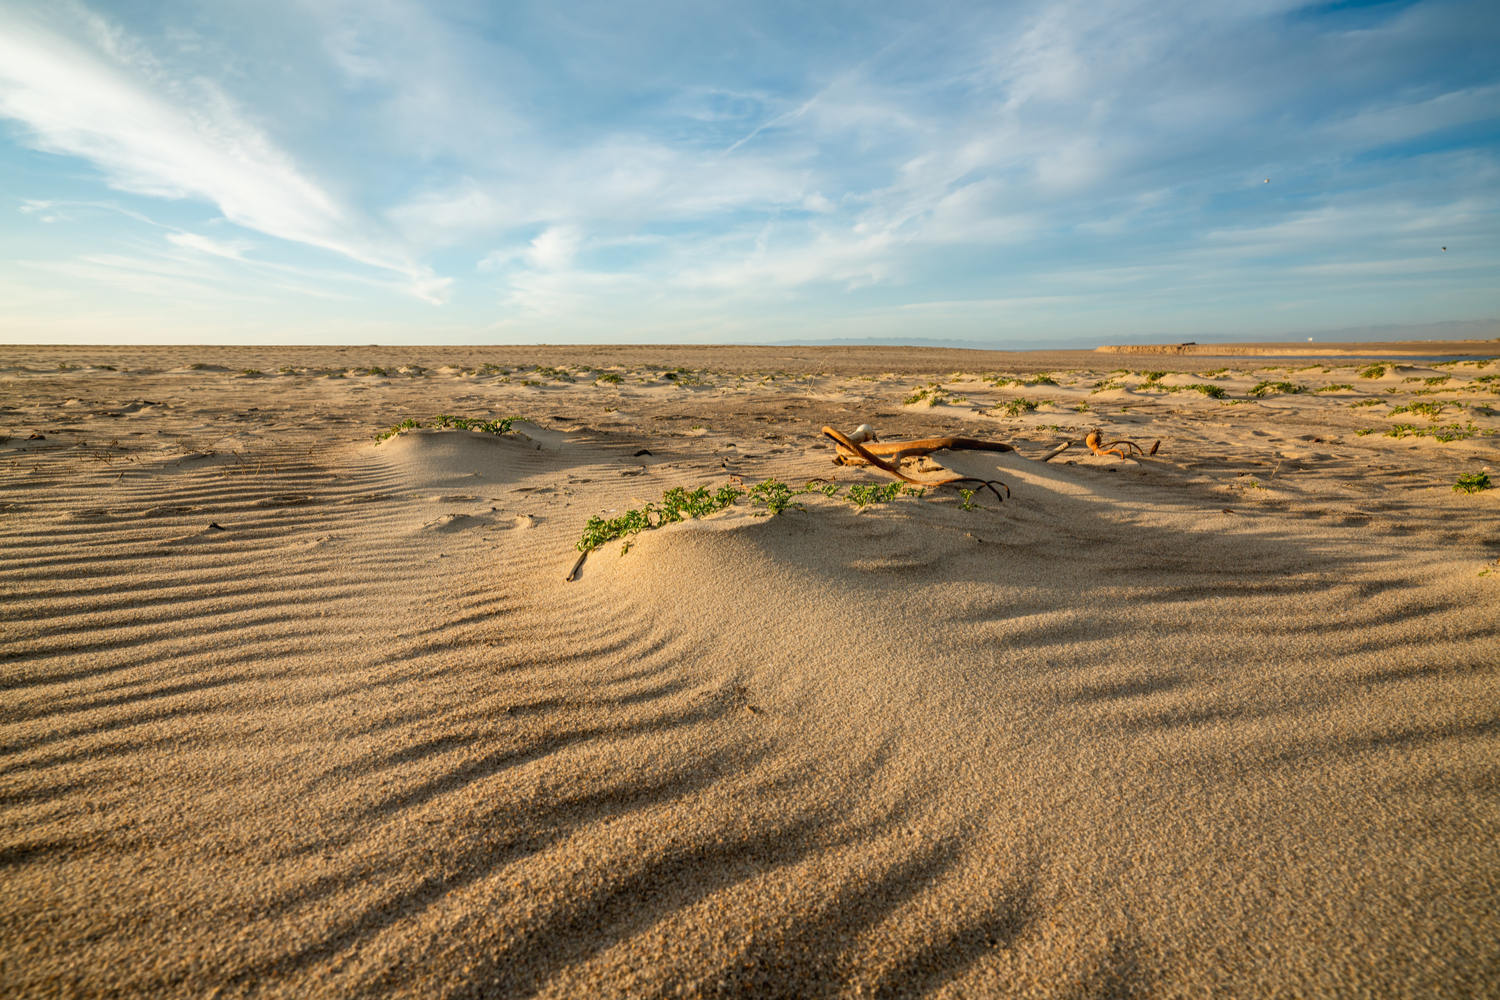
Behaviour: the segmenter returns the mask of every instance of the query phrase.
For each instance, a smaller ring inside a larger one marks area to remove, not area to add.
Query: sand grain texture
[[[1024,358],[1008,369],[926,372],[912,355],[788,348],[778,365],[766,351],[639,349],[507,349],[22,349],[0,364],[1,844],[0,993],[19,996],[574,996],[578,995],[1481,996],[1498,992],[1500,567],[1500,490],[1455,495],[1455,476],[1497,466],[1494,365],[1225,369],[1234,359]],[[869,422],[888,438],[961,435],[1012,440],[1018,453],[938,453],[927,466],[1006,481],[1012,498],[965,512],[951,491],[856,509],[840,494],[770,518],[746,505],[603,547],[566,583],[583,522],[659,499],[666,487],[831,477],[841,484],[885,482],[870,470],[836,466],[817,428]],[[1046,451],[1094,426],[1163,448],[1139,461]],[[509,436],[426,428],[374,443],[379,429],[439,415],[531,418]],[[1186,371],[1108,373],[1117,362]],[[1267,380],[1307,390],[1249,395]]]

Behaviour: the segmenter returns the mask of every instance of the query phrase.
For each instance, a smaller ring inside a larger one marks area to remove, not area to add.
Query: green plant
[[[1086,402],[1080,402],[1072,408],[1074,411],[1082,413],[1084,412],[1088,412],[1090,408]]]
[[[1342,384],[1333,384],[1327,385],[1315,391],[1319,393],[1329,392],[1343,390],[1354,390],[1353,384],[1340,383]]]
[[[972,501],[975,490],[959,488],[959,492],[961,496],[960,509],[966,511],[972,511],[975,507]]]
[[[648,502],[644,508],[628,510],[615,519],[604,519],[596,515],[589,519],[575,548],[582,552],[592,551],[615,539],[623,539],[622,556],[628,551],[634,537],[641,532],[668,524],[702,516],[726,508],[744,493],[729,485],[711,493],[708,487],[701,486],[692,491],[679,487],[667,490],[660,505]]]
[[[1378,379],[1384,376],[1387,370],[1386,366],[1377,364],[1372,364],[1358,371],[1359,377],[1367,379]]]
[[[375,442],[382,442],[405,431],[422,427],[420,423],[414,419],[409,418],[404,421],[393,426],[389,429],[382,433],[375,435]]]
[[[1443,410],[1443,404],[1436,402],[1421,401],[1393,407],[1387,416],[1393,416],[1397,414],[1408,412],[1425,416],[1435,422]]]
[[[1026,385],[1059,385],[1051,376],[1050,373],[1039,373],[1032,378]]]
[[[1109,390],[1123,388],[1121,383],[1107,379],[1095,383],[1094,387],[1090,394],[1092,395]]]
[[[247,377],[259,377],[263,375],[262,370],[250,369],[241,370],[241,375]]]
[[[1441,376],[1426,378],[1421,381],[1426,385],[1431,386],[1441,385],[1450,381],[1451,376],[1445,375]]]
[[[1165,371],[1152,371],[1139,373],[1145,376],[1146,383],[1156,382],[1169,373]]]
[[[1386,431],[1385,436],[1401,439],[1409,436],[1420,437],[1432,437],[1441,442],[1461,441],[1489,434],[1483,430],[1475,426],[1471,419],[1465,427],[1456,422],[1443,425],[1425,427],[1412,424],[1399,424]]]
[[[1304,388],[1285,381],[1277,382],[1266,380],[1259,383],[1249,391],[1251,396],[1262,397],[1272,393],[1293,394],[1304,392]]]
[[[368,368],[366,374],[370,376],[387,376],[388,374],[384,368],[372,366]]]
[[[458,417],[450,415],[438,415],[431,426],[437,429],[459,429],[501,435],[511,433],[513,423],[527,420],[525,416],[518,415],[491,421]],[[415,419],[410,418],[375,436],[375,441],[380,442],[408,430],[426,427]]]
[[[1401,380],[1402,384],[1409,383],[1419,383],[1425,381],[1419,377],[1406,377]]]
[[[1173,392],[1192,390],[1196,390],[1205,395],[1215,399],[1222,399],[1227,395],[1225,390],[1221,387],[1207,384],[1192,384],[1173,388]]]
[[[1368,429],[1360,429],[1355,432],[1357,436],[1366,436],[1373,433],[1377,429],[1370,428]]]
[[[1210,378],[1217,377],[1228,372],[1228,368],[1220,368],[1215,370],[1205,371],[1203,375]]]
[[[907,486],[898,481],[883,485],[865,484],[851,484],[846,497],[852,504],[861,509],[870,504],[887,503],[903,495],[922,497],[925,493],[925,488]]]
[[[476,372],[477,375],[510,375],[510,370],[506,368],[487,362],[480,365]],[[411,370],[418,374],[425,370],[418,366],[410,366]]]
[[[1350,404],[1351,407],[1362,407],[1377,406],[1381,404],[1381,401],[1372,399],[1358,401]]]
[[[1041,405],[1048,401],[1033,401],[1023,397],[1020,397],[1002,404],[997,404],[996,409],[1000,410],[1005,416],[1014,417],[1034,411]]]
[[[1455,492],[1460,492],[1471,494],[1491,488],[1492,484],[1486,471],[1468,474],[1460,475],[1451,489]]]
[[[776,516],[793,507],[802,510],[806,509],[793,499],[804,491],[794,491],[785,483],[771,478],[751,487],[748,493],[752,507],[764,506],[767,512],[757,512],[758,516],[766,513]]]
[[[607,372],[597,377],[599,378],[595,381],[613,385],[621,383],[622,379],[619,374],[611,372]]]

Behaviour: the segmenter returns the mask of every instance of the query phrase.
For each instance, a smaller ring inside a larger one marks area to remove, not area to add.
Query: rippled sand
[[[1500,769],[1500,491],[1453,493],[1457,476],[1500,468],[1497,365],[1404,363],[1361,376],[1363,364],[888,349],[471,348],[6,348],[0,358],[0,791],[0,990],[9,995],[457,996],[532,995],[1492,995],[1498,992]],[[867,469],[835,466],[819,427],[863,424],[890,438],[959,434],[1014,442],[1016,453],[941,452],[926,464],[1008,484],[1008,501],[941,491],[862,508],[817,494],[776,518],[746,505],[598,549],[569,582],[584,521],[656,501],[673,485],[886,481]],[[380,429],[442,415],[531,418],[507,436],[424,428],[375,443]],[[1046,451],[1093,427],[1161,449],[1139,460]]]

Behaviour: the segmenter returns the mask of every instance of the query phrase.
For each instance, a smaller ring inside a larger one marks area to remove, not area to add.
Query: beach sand
[[[902,349],[540,348],[5,348],[0,390],[0,733],[0,994],[20,996],[799,996],[1491,996],[1500,991],[1500,640],[1500,489],[1455,494],[1455,478],[1489,469],[1500,487],[1500,366],[1405,360],[1360,375],[1365,363],[1053,352],[1021,355]],[[567,581],[585,521],[659,501],[668,487],[832,478],[839,485],[889,482],[872,469],[837,465],[820,427],[869,423],[887,439],[954,434],[1013,442],[1015,453],[939,452],[919,467],[1004,481],[1009,499],[944,490],[863,507],[816,493],[774,518],[747,504],[603,546]],[[506,435],[424,428],[375,442],[381,429],[442,415],[530,418]],[[1160,451],[1134,459],[1046,451],[1095,427]]]

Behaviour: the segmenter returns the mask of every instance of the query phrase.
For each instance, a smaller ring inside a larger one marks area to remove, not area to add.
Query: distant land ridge
[[[1111,345],[1096,347],[1096,353],[1212,356],[1287,356],[1328,357],[1351,356],[1392,356],[1493,355],[1500,354],[1500,339],[1492,340],[1369,342],[1336,344],[1297,342],[1244,344],[1203,344],[1187,343],[1156,345]]]

